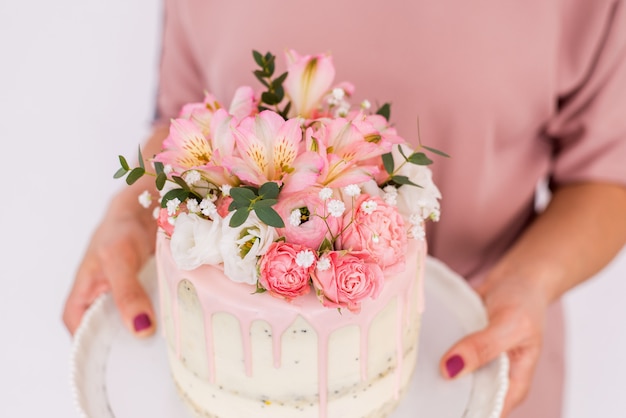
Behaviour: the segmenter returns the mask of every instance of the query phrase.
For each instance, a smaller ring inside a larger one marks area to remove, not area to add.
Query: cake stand
[[[71,361],[71,384],[79,416],[94,418],[127,418],[141,416],[149,416],[154,418],[191,417],[179,397],[170,376],[164,337],[159,334],[146,339],[138,340],[125,330],[111,296],[106,294],[99,297],[86,313],[74,339]],[[438,371],[439,359],[451,345],[466,334],[484,327],[486,323],[486,314],[479,298],[464,280],[436,259],[427,258],[425,277],[426,309],[423,317],[417,366],[407,393],[390,418],[438,417],[461,418],[496,418],[500,416],[508,383],[508,358],[503,354],[479,370],[454,381],[443,380]],[[157,296],[154,261],[147,265],[140,276],[154,302]]]

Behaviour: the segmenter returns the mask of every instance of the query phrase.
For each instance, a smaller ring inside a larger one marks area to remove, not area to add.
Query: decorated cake
[[[276,56],[254,52],[255,76],[265,88],[260,93],[247,86],[238,88],[228,108],[208,93],[203,102],[184,105],[178,118],[172,120],[162,151],[151,159],[153,172],[145,167],[140,153],[140,166],[131,169],[123,156],[117,177],[125,176],[129,185],[145,174],[154,174],[159,195],[155,216],[159,225],[156,252],[162,322],[173,379],[184,401],[197,416],[216,418],[330,418],[385,417],[391,413],[405,392],[416,364],[421,313],[423,309],[423,276],[426,248],[424,221],[439,219],[439,195],[427,166],[431,161],[423,151],[440,152],[424,146],[412,150],[389,123],[389,104],[374,110],[367,100],[355,106],[350,101],[355,87],[346,82],[335,85],[331,55],[302,56],[294,51],[287,51],[287,71],[275,77]],[[145,191],[139,199],[148,208],[156,197]]]

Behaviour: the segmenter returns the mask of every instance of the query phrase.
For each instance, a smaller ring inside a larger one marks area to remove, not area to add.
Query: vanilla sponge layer
[[[160,236],[157,248],[157,262],[160,279],[161,307],[172,375],[183,398],[197,416],[231,418],[291,418],[295,417],[326,418],[384,417],[391,413],[408,384],[416,363],[420,317],[422,309],[422,279],[425,248],[423,242],[410,240],[405,271],[386,278],[385,289],[375,301],[365,301],[359,314],[325,308],[311,294],[290,303],[272,297],[268,294],[252,294],[255,287],[233,283],[225,277],[219,268],[207,266],[191,271],[181,271],[176,268],[169,252],[169,241]]]

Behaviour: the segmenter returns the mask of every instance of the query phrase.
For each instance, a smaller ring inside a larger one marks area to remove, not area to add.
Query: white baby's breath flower
[[[320,199],[321,199],[324,201],[332,197],[333,193],[332,189],[327,187],[325,187],[320,190],[319,195]]]
[[[146,190],[140,194],[138,198],[140,205],[145,208],[149,208],[151,206],[152,202],[152,196],[149,191]]]
[[[159,218],[160,212],[160,206],[156,206],[153,210],[152,215],[155,220]]]
[[[217,212],[217,208],[215,204],[209,199],[204,198],[201,202],[200,201],[199,208],[202,214],[208,217],[214,217],[214,214],[218,213]]]
[[[178,198],[174,198],[174,199],[169,200],[166,205],[167,211],[170,216],[175,214],[178,210],[181,203],[181,202]]]
[[[337,87],[332,90],[332,94],[331,92],[333,98],[339,101],[343,100],[345,96],[345,91],[341,88]]]
[[[353,197],[358,196],[361,192],[361,190],[359,186],[355,184],[350,184],[352,185],[345,186],[343,189],[347,196]]]
[[[409,230],[408,236],[415,239],[424,240],[425,238],[425,230],[422,224],[417,224],[419,225],[413,225]]]
[[[327,207],[329,214],[334,217],[341,217],[345,211],[345,205],[342,201],[335,199],[328,201]]]
[[[232,186],[227,184],[225,184],[220,187],[220,188],[224,196],[230,196],[230,191],[232,188]]]
[[[409,223],[412,225],[419,225],[421,224],[423,220],[422,216],[418,213],[412,213],[409,217]]]
[[[319,271],[324,271],[329,269],[330,267],[330,261],[328,257],[323,257],[319,259],[316,265],[316,269]]]
[[[308,250],[299,251],[296,256],[296,264],[301,267],[307,268],[311,266],[314,262],[315,261],[315,257],[311,250],[306,249]]]
[[[369,215],[375,211],[377,207],[377,203],[373,200],[367,200],[361,203],[361,210],[365,213]]]
[[[340,117],[344,117],[348,115],[350,108],[349,104],[342,102],[339,106],[336,112],[336,116]]]
[[[176,222],[176,219],[178,218],[171,216],[170,215],[167,219],[167,221],[170,225],[175,226]]]
[[[198,203],[195,198],[191,198],[186,201],[186,206],[189,213],[195,213],[193,214],[200,212],[200,208]]]
[[[193,185],[200,181],[201,177],[200,173],[196,170],[190,170],[185,173],[183,177],[185,181],[188,185]]]
[[[366,99],[362,101],[360,105],[362,109],[366,110],[371,108],[371,102],[370,104],[369,100]]]
[[[289,222],[292,226],[296,227],[300,225],[301,223],[301,213],[300,209],[294,209],[290,214],[289,218]]]

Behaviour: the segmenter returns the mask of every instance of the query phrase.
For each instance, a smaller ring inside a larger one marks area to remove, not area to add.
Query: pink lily
[[[309,56],[311,55],[300,56],[295,50],[289,50],[286,54],[288,65],[287,67],[288,75],[283,85],[286,93],[292,103],[292,107],[291,111],[294,115],[309,119],[313,113],[321,104],[321,100],[331,87],[335,75],[335,71],[331,56],[323,55]]]

